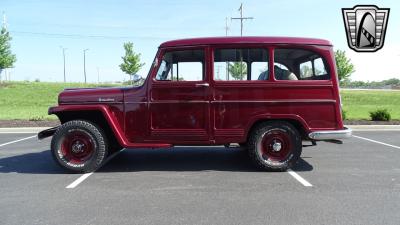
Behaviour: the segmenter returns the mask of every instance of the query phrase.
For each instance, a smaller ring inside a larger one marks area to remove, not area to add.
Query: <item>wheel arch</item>
[[[251,133],[256,127],[265,122],[276,121],[283,121],[288,123],[294,126],[299,132],[302,138],[303,139],[307,139],[307,135],[309,131],[307,124],[301,117],[294,115],[271,116],[268,115],[269,116],[265,116],[256,118],[251,122],[249,124],[246,134],[246,141],[247,141]]]
[[[61,123],[62,124],[72,120],[83,120],[91,122],[99,126],[104,132],[108,138],[109,142],[120,147],[125,147],[125,140],[119,134],[121,134],[121,128],[115,120],[111,117],[111,113],[105,108],[99,107],[98,108],[92,107],[87,108],[83,107],[79,108],[75,107],[54,107],[49,109],[49,114],[53,114],[57,116]]]

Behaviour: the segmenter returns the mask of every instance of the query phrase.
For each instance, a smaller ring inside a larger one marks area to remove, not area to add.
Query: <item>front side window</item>
[[[165,53],[161,62],[158,70],[156,76],[156,80],[161,81],[199,81],[204,80],[204,50],[181,50],[179,51],[173,51]]]
[[[275,49],[274,54],[274,63],[275,79],[278,80],[329,80],[330,78],[325,62],[319,54],[312,51],[301,49]],[[277,66],[277,64],[285,65],[285,68]]]
[[[268,51],[265,49],[257,48],[252,49],[216,49],[214,52],[214,79],[222,81],[232,81],[255,80],[268,80]]]

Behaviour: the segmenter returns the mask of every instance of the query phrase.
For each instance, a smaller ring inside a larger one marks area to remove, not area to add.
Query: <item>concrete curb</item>
[[[345,126],[350,128],[354,131],[400,131],[400,125],[345,125]],[[37,133],[43,130],[51,128],[49,127],[14,127],[12,128],[0,128],[0,134],[3,133],[22,133],[20,134],[27,133]]]
[[[350,128],[354,131],[400,131],[400,125],[345,125],[345,126]]]
[[[9,133],[7,134],[14,133],[21,133],[19,134],[28,133],[37,133],[43,130],[51,128],[49,127],[17,127],[15,128],[0,128],[0,134],[3,133]]]

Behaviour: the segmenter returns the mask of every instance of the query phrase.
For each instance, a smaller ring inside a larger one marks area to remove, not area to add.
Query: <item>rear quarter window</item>
[[[309,50],[297,48],[287,48],[283,49],[275,49],[274,56],[274,75],[276,80],[294,80],[298,81],[307,80],[330,80],[330,75],[328,72],[327,66],[325,61],[320,54]],[[279,67],[278,64],[282,64],[285,65],[285,68]]]

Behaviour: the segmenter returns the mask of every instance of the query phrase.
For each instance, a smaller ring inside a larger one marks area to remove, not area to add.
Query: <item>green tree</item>
[[[228,71],[231,76],[236,80],[243,80],[244,76],[245,78],[247,74],[247,64],[244,62],[233,62],[228,64]]]
[[[8,31],[4,28],[2,28],[0,32],[0,82],[1,80],[1,74],[4,69],[13,67],[14,63],[16,62],[16,58],[15,54],[13,54],[12,55],[10,42],[12,38],[10,36]]]
[[[355,72],[354,65],[352,64],[350,59],[346,57],[345,51],[341,50],[336,50],[335,53],[336,65],[337,67],[338,77],[341,85],[342,84],[348,81],[349,81],[350,76]]]
[[[140,58],[141,54],[139,53],[135,53],[133,47],[133,43],[129,42],[125,43],[124,44],[125,54],[122,58],[123,62],[119,66],[121,70],[131,76],[131,81],[133,82],[132,76],[138,72],[144,65],[144,63],[140,63]]]

